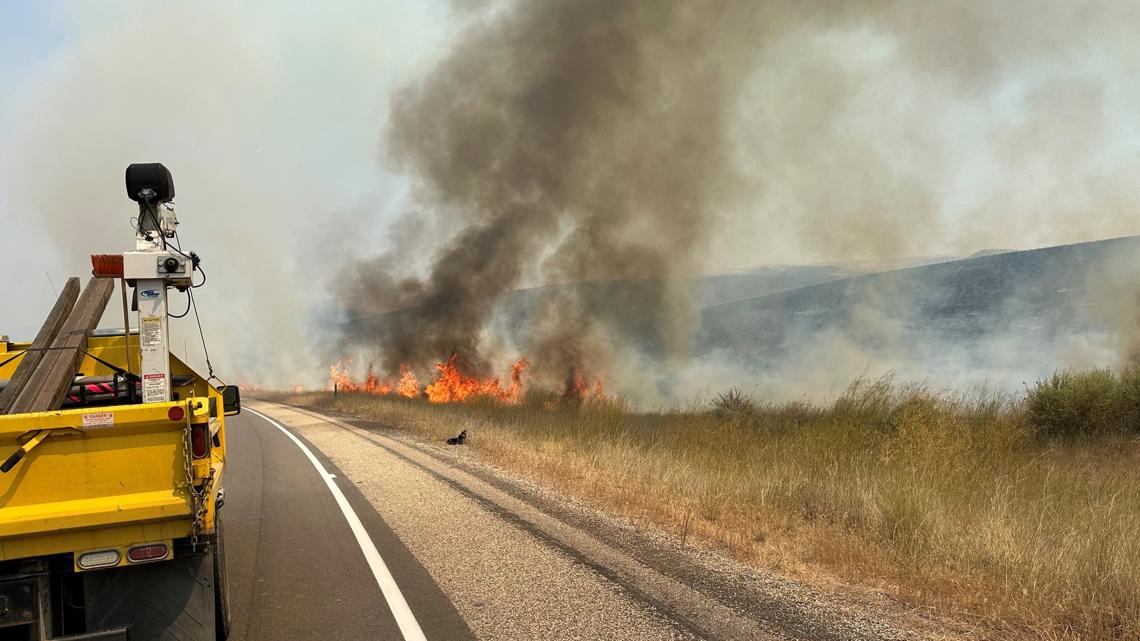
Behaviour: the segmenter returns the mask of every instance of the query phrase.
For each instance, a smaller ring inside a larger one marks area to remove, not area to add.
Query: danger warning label
[[[85,429],[98,429],[112,427],[115,423],[114,413],[109,412],[84,414],[82,417],[82,427]]]
[[[159,373],[151,373],[143,375],[143,397],[144,403],[161,402],[166,401],[167,387],[167,382],[165,374]]]

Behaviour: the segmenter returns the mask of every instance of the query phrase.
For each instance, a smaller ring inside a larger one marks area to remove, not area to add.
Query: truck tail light
[[[116,566],[120,560],[120,552],[116,549],[103,550],[83,553],[77,558],[77,564],[81,569],[88,570]]]
[[[200,424],[195,424],[191,426],[191,445],[193,458],[198,459],[205,458],[209,453],[209,426],[205,423]]]
[[[155,543],[131,547],[127,553],[127,557],[130,562],[138,563],[161,560],[166,558],[168,554],[168,546],[164,543]]]

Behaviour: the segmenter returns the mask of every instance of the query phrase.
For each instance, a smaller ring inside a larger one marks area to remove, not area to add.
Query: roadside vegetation
[[[1140,371],[1059,373],[1028,388],[1020,398],[987,393],[957,394],[882,380],[858,380],[830,403],[764,403],[732,389],[704,407],[660,413],[637,412],[618,400],[554,406],[550,398],[532,394],[523,404],[468,403],[433,407],[422,401],[357,394],[306,393],[286,397],[288,402],[374,419],[436,441],[468,429],[468,446],[491,463],[529,477],[619,515],[652,524],[688,542],[716,547],[741,559],[822,584],[840,582],[868,587],[940,613],[969,618],[996,638],[1140,639]]]

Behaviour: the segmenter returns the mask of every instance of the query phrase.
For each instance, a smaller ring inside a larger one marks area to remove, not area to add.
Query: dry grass
[[[616,512],[721,549],[747,561],[813,580],[838,580],[887,592],[905,601],[973,619],[997,638],[1140,639],[1140,441],[1125,429],[1063,429],[1075,411],[1109,416],[1120,426],[1120,413],[1104,410],[1079,384],[1053,381],[1028,391],[1028,399],[938,394],[922,387],[899,387],[888,380],[857,382],[831,404],[758,404],[738,394],[723,397],[714,409],[641,414],[618,402],[545,410],[543,398],[516,407],[487,404],[439,406],[393,398],[317,393],[291,397],[289,401],[382,421],[434,440],[468,429],[470,446],[489,461]],[[1117,394],[1136,377],[1117,379]]]

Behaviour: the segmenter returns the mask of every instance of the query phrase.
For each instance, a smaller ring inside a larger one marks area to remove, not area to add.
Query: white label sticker
[[[142,347],[160,347],[162,344],[162,318],[158,316],[144,316],[141,320],[140,339]]]
[[[165,375],[160,373],[150,373],[143,376],[143,395],[144,403],[161,402],[165,402],[167,388]]]
[[[114,413],[110,412],[84,414],[82,417],[82,425],[84,429],[98,429],[112,427],[115,423]]]

